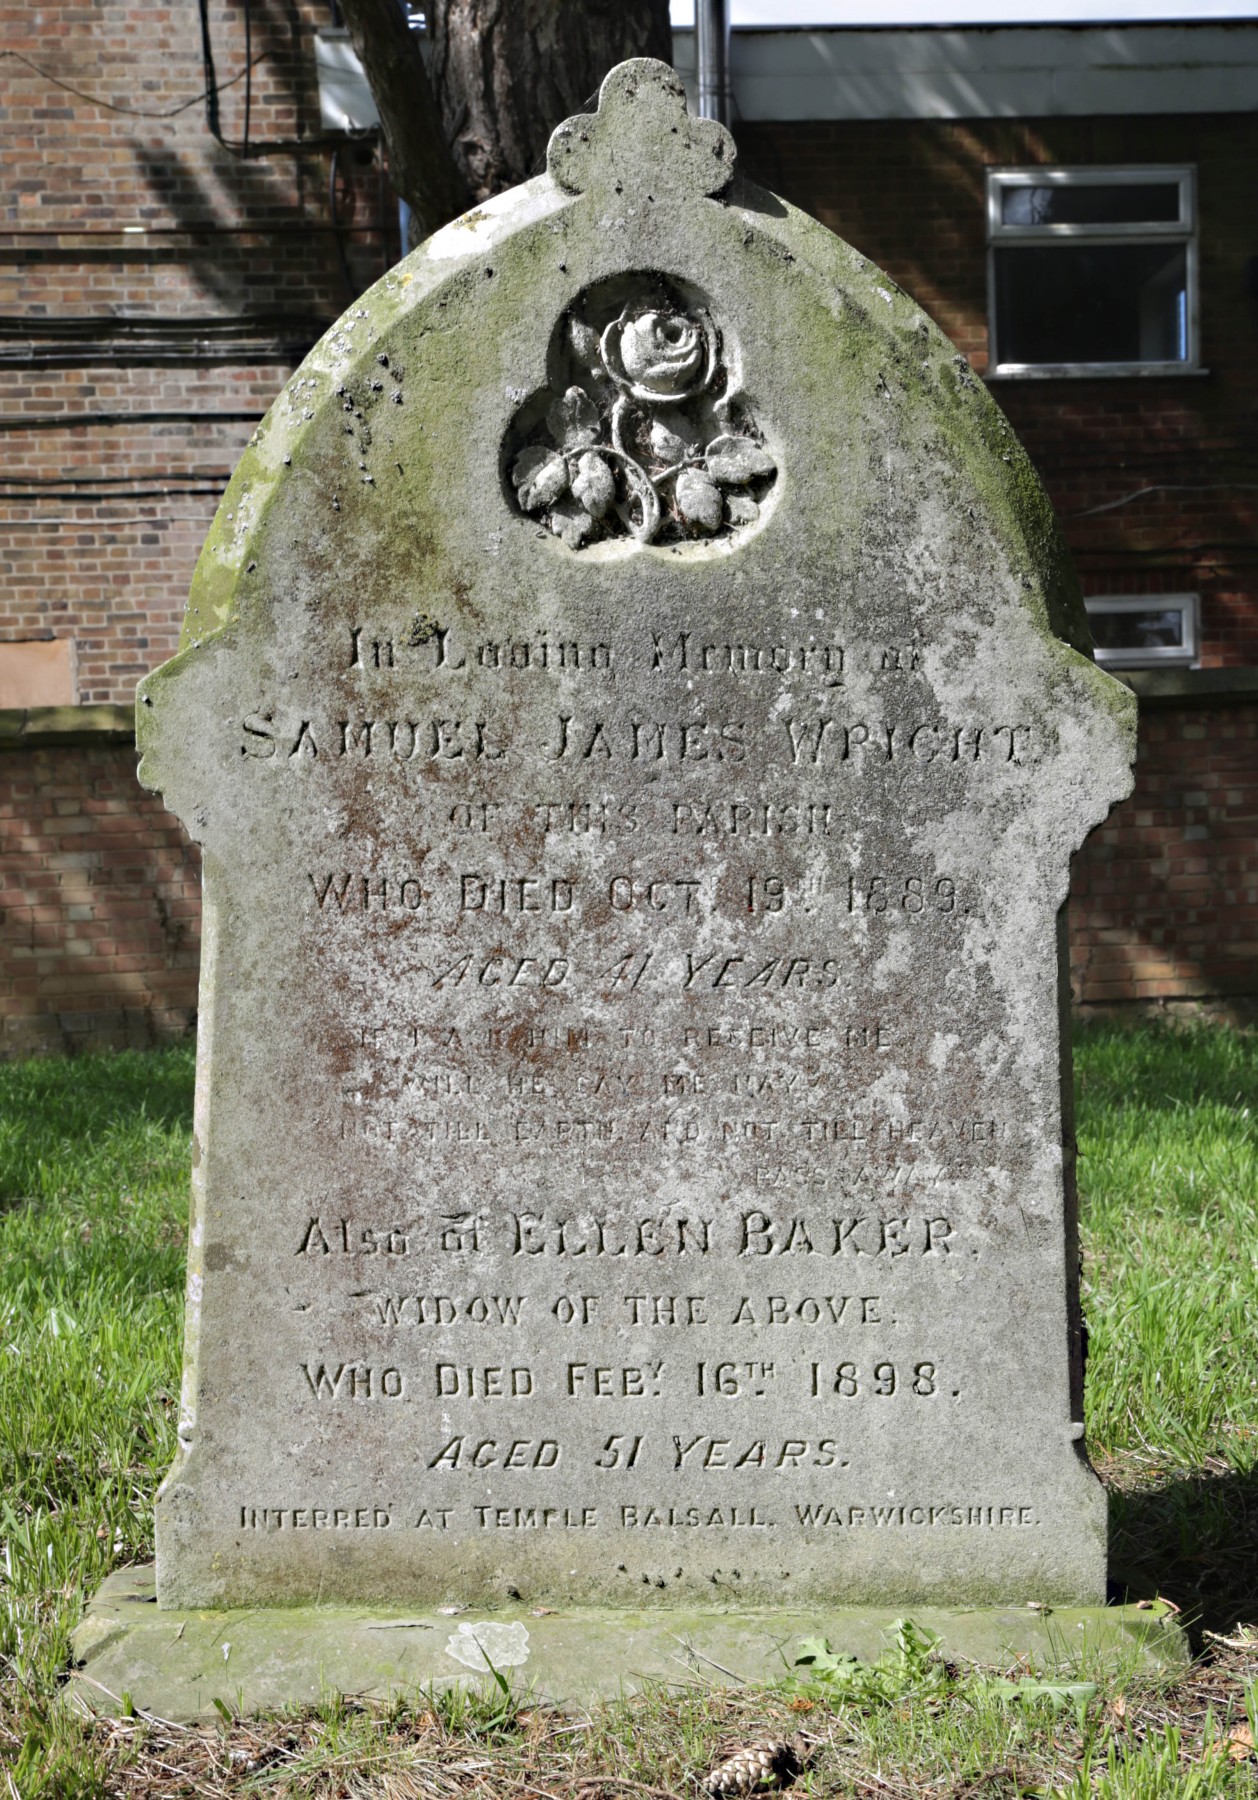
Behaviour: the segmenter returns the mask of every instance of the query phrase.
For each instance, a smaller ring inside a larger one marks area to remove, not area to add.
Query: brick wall
[[[988,366],[985,171],[991,166],[1167,163],[1196,165],[1198,194],[1202,358],[1208,374],[1145,378],[993,379],[992,391],[1035,461],[1065,528],[1087,594],[1201,593],[1204,666],[1258,665],[1258,452],[1252,427],[1258,400],[1258,305],[1246,267],[1258,253],[1250,194],[1258,150],[1258,116],[1250,115],[944,122],[819,123],[748,126],[738,131],[741,154],[752,172],[856,245],[914,296],[983,373]]]
[[[223,487],[253,428],[311,342],[396,256],[396,210],[373,145],[339,146],[336,165],[337,232],[328,206],[333,145],[321,137],[312,36],[332,18],[327,4],[250,5],[252,73],[246,97],[244,10],[238,0],[212,0],[208,15],[217,70],[219,143],[209,128],[198,8],[125,0],[52,0],[48,6],[9,8],[0,68],[0,133],[7,147],[0,205],[0,642],[51,636],[75,638],[80,702],[131,701],[137,678],[173,653],[193,566]]]
[[[136,783],[134,742],[102,736],[94,740],[0,749],[0,1058],[108,1047],[141,1046],[184,1034],[195,1021],[200,941],[199,861],[178,822]]]
[[[374,146],[339,146],[336,233],[328,203],[333,144],[321,138],[312,39],[331,11],[314,0],[251,8],[253,69],[246,110],[244,11],[238,0],[210,0],[209,17],[220,91],[217,141],[210,129],[197,9],[123,0],[73,0],[15,13],[4,42],[11,55],[0,64],[0,126],[11,154],[0,196],[0,315],[31,335],[0,337],[0,641],[54,635],[76,639],[80,701],[129,701],[137,677],[172,651],[196,554],[222,487],[249,434],[308,343],[396,254],[395,208]],[[1199,592],[1206,666],[1258,664],[1258,514],[1252,421],[1258,398],[1258,303],[1247,290],[1246,266],[1258,251],[1251,228],[1251,172],[1258,158],[1258,116],[1225,116],[1014,121],[810,123],[739,128],[743,165],[854,242],[918,298],[982,371],[987,365],[984,170],[995,164],[1188,162],[1198,168],[1204,377],[994,383],[996,394],[1036,460],[1064,522],[1089,593]],[[105,339],[119,321],[162,321],[163,353],[113,345],[107,359],[47,334],[94,316]],[[240,321],[233,346],[203,321]]]
[[[1072,992],[1084,1010],[1130,1005],[1179,1007],[1208,1000],[1243,1014],[1258,1005],[1258,703],[1223,707],[1143,711],[1136,791],[1091,838],[1074,865],[1071,904]]]
[[[56,0],[10,12],[0,67],[0,127],[8,152],[0,206],[0,640],[73,638],[80,703],[131,702],[136,679],[173,652],[195,558],[222,488],[250,433],[308,344],[396,255],[395,212],[375,146],[334,146],[320,137],[312,38],[331,10],[315,0],[253,1],[249,92],[241,0],[209,0],[220,104],[210,121],[197,8],[127,0]],[[1206,665],[1258,666],[1258,466],[1252,436],[1258,393],[1258,300],[1252,297],[1252,170],[1258,160],[1258,116],[801,124],[739,128],[743,166],[854,242],[916,296],[982,372],[987,365],[984,173],[989,165],[1184,162],[1198,168],[1204,377],[993,382],[994,391],[1039,465],[1091,593],[1201,592]],[[176,824],[135,784],[131,744],[101,739],[7,750],[0,717],[0,1054],[153,1038],[182,1028],[195,1006],[197,891],[194,857]],[[1195,712],[1179,708],[1144,720],[1139,788],[1079,860],[1072,946],[1079,1004],[1178,1002],[1255,993],[1255,706]]]

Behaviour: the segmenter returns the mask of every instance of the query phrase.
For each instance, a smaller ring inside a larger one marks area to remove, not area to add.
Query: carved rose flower
[[[653,280],[600,329],[577,314],[565,319],[553,384],[535,392],[517,418],[529,438],[513,455],[508,472],[520,513],[533,517],[572,551],[627,535],[642,544],[726,537],[756,523],[778,470],[750,407],[740,394],[736,368],[728,365],[723,341],[709,312]]]
[[[602,363],[613,380],[638,401],[654,404],[673,403],[693,396],[707,386],[716,368],[716,336],[707,318],[693,318],[679,312],[649,310],[635,313],[628,307],[605,329],[601,342]]]

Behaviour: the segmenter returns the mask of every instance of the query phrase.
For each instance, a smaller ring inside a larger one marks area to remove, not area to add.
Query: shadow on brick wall
[[[186,1036],[195,1025],[200,947],[199,855],[179,824],[136,780],[134,746],[123,743],[61,745],[6,751],[0,758],[0,1054],[6,1058],[152,1045]]]
[[[329,323],[389,266],[397,254],[395,204],[385,179],[376,138],[328,140],[323,134],[314,51],[315,28],[331,16],[290,0],[251,0],[251,49],[256,61],[246,113],[246,83],[237,79],[218,96],[220,143],[211,135],[206,108],[190,111],[187,127],[163,139],[133,137],[130,145],[139,181],[165,215],[192,233],[192,241],[178,251],[179,281],[231,313],[272,313]],[[211,8],[211,25],[220,81],[229,81],[245,68],[245,41],[239,8]]]

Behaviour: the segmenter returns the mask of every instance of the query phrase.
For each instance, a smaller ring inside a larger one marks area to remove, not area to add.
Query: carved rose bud
[[[570,386],[562,397],[553,403],[547,413],[547,426],[555,442],[567,453],[582,449],[594,443],[599,435],[600,423],[599,413],[593,403],[579,386]]]
[[[709,384],[716,367],[715,334],[707,318],[696,319],[677,312],[646,311],[633,315],[628,307],[604,331],[601,347],[603,362],[611,378],[637,400],[653,404],[669,403],[690,398]]]

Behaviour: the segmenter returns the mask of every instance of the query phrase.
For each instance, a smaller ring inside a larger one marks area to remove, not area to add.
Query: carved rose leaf
[[[540,447],[526,449],[517,459],[512,470],[512,480],[517,489],[521,508],[526,512],[535,512],[557,500],[569,486],[568,466],[565,458],[561,455]]]
[[[762,446],[750,438],[721,434],[708,445],[705,456],[705,466],[713,480],[729,485],[738,485],[775,473],[776,467],[774,459]]]
[[[660,462],[672,464],[681,462],[689,449],[695,447],[700,440],[699,431],[675,409],[663,409],[653,418],[648,435],[651,451]]]
[[[560,537],[569,548],[578,549],[592,533],[595,523],[589,512],[570,494],[560,499],[552,508],[547,520],[551,530]]]
[[[613,474],[606,460],[595,452],[588,451],[580,456],[571,486],[573,496],[596,521],[602,519],[613,503],[615,496],[615,486]]]
[[[518,489],[531,482],[535,475],[553,458],[554,452],[546,447],[532,446],[522,451],[517,457],[512,467],[511,477],[514,486]]]
[[[678,508],[687,523],[709,533],[717,531],[723,520],[723,499],[720,491],[710,479],[699,470],[683,470],[677,477],[675,489]]]
[[[597,441],[600,428],[600,418],[597,408],[580,387],[572,386],[547,411],[547,426],[555,442],[567,453],[586,448]]]
[[[734,492],[727,495],[725,499],[725,511],[728,522],[732,525],[741,525],[753,523],[759,516],[760,506],[749,495]]]

